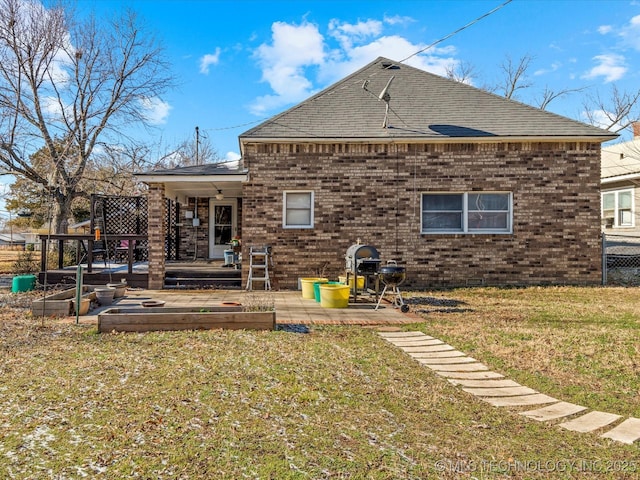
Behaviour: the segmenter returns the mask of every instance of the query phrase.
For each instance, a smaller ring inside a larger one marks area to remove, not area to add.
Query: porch
[[[79,265],[83,268],[83,280],[84,284],[99,285],[125,280],[129,286],[137,288],[148,288],[149,280],[149,271],[146,247],[147,235],[113,234],[102,240],[96,240],[94,235],[82,234],[54,234],[41,236],[41,269],[38,280],[42,284],[75,284]],[[225,265],[223,260],[204,260],[186,261],[166,260],[165,264],[164,287],[170,289],[201,288],[219,288],[235,289],[241,287],[241,271],[232,265]],[[54,260],[49,259],[51,255],[56,256]]]

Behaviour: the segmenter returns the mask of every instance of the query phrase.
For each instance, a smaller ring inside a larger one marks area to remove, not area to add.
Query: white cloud
[[[605,35],[609,33],[613,30],[613,27],[610,25],[603,25],[597,28],[599,34]]]
[[[620,79],[624,76],[628,69],[624,64],[625,60],[623,56],[616,54],[611,54],[607,55],[599,55],[592,58],[599,64],[584,74],[582,78],[591,79],[599,77],[604,77],[604,82],[612,82]]]
[[[236,152],[230,151],[225,155],[225,160],[230,161],[236,161],[240,159],[241,157],[241,155],[240,154]]]
[[[383,20],[385,24],[394,25],[403,25],[415,22],[416,20],[411,17],[407,16],[399,16],[401,15],[389,16],[385,15]]]
[[[172,107],[166,102],[157,97],[147,98],[140,100],[141,106],[144,111],[144,115],[148,122],[153,125],[157,125],[166,123],[170,111]]]
[[[205,54],[200,60],[200,73],[204,74],[208,74],[211,65],[218,65],[221,51],[220,47],[217,47],[214,54]]]
[[[554,72],[561,68],[562,64],[561,62],[556,61],[551,64],[549,68],[545,68],[539,69],[534,72],[534,76],[540,76],[549,73]]]
[[[383,36],[369,43],[353,48],[349,51],[341,54],[327,63],[320,73],[320,79],[329,83],[340,79],[369,63],[379,56],[400,60],[407,58],[427,46],[422,44],[414,44],[399,36]],[[440,48],[433,48],[424,53],[410,57],[405,63],[412,66],[440,75],[445,75],[447,68],[455,66],[459,61],[450,56],[456,52],[453,47]]]
[[[274,93],[260,97],[250,106],[252,113],[260,115],[269,110],[294,102],[301,101],[313,93],[313,83],[307,79],[305,69],[309,67],[321,65],[325,59],[324,44],[324,39],[315,25],[306,22],[300,25],[275,22],[272,26],[272,44],[261,44],[253,54],[262,70],[262,81],[267,82]]]
[[[401,60],[410,57],[406,64],[440,75],[445,75],[448,68],[453,68],[460,62],[455,57],[456,49],[452,47],[432,48],[415,56],[414,53],[426,48],[427,44],[416,44],[399,35],[383,35],[385,25],[391,25],[412,20],[407,17],[385,17],[384,21],[372,19],[355,23],[348,23],[333,19],[327,26],[327,37],[323,36],[318,26],[305,21],[300,25],[277,22],[272,25],[272,37],[270,41],[259,46],[253,55],[262,71],[262,81],[268,83],[272,91],[255,99],[249,107],[252,113],[261,116],[286,105],[304,100],[321,88],[350,74],[380,56]]]
[[[338,40],[343,49],[347,50],[351,48],[354,43],[360,42],[367,38],[379,35],[382,31],[383,23],[376,20],[368,20],[365,22],[359,22],[355,24],[341,23],[338,20],[332,19],[328,25],[330,35]]]
[[[628,24],[624,26],[620,30],[619,35],[628,46],[637,50],[640,50],[640,15],[632,17]]]

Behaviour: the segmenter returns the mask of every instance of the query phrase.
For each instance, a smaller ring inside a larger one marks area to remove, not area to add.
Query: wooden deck
[[[167,262],[165,266],[165,288],[172,289],[203,288],[221,288],[232,289],[241,288],[241,272],[231,267],[224,267],[222,261],[216,260],[212,261],[176,262]],[[94,262],[89,270],[87,263],[83,265],[83,284],[100,285],[125,280],[129,286],[139,288],[148,288],[148,262],[133,262],[130,269],[129,264],[107,262],[106,267],[104,262]],[[47,271],[39,273],[38,280],[41,284],[76,284],[77,265]]]

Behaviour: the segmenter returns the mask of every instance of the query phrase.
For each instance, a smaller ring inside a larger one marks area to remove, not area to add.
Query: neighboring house
[[[251,245],[272,245],[278,286],[295,289],[298,277],[344,274],[346,250],[356,242],[375,246],[384,262],[394,260],[407,268],[407,286],[424,287],[466,285],[597,284],[601,281],[600,204],[600,143],[614,139],[617,135],[383,58],[379,59],[307,100],[239,136],[243,167],[233,170],[204,166],[147,173],[139,177],[149,185],[149,287],[162,288],[164,265],[164,198],[177,200],[191,217],[181,214],[189,228],[182,227],[182,242],[198,245],[193,257],[219,258],[230,235],[241,234],[245,259]],[[246,279],[248,265],[244,262],[242,276]]]
[[[640,160],[640,123],[635,123],[634,128],[634,139],[628,142],[604,146],[602,150],[601,180],[602,198],[602,228],[605,233],[624,235],[640,235],[640,221],[638,208],[640,208]]]
[[[0,233],[0,247],[8,248],[9,247],[25,247],[25,238],[23,234],[15,233]]]

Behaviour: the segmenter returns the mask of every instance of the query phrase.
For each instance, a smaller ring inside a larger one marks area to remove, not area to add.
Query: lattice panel
[[[146,197],[105,196],[95,195],[91,199],[92,206],[91,229],[92,233],[98,225],[107,239],[109,251],[114,252],[118,241],[108,239],[110,235],[129,234],[148,235],[148,202]],[[171,260],[179,260],[179,239],[180,233],[178,224],[179,214],[179,204],[166,198],[166,215],[165,219],[166,243],[166,259]],[[148,241],[140,241],[137,246],[139,260],[147,260],[148,250]]]
[[[166,260],[179,260],[179,235],[180,235],[178,223],[180,209],[179,208],[179,204],[169,199],[166,199],[166,214],[165,221],[166,243]]]

